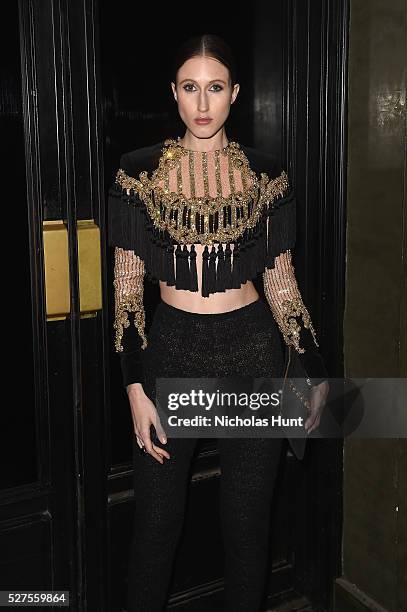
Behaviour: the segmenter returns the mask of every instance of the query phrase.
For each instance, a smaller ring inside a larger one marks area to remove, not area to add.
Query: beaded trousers
[[[146,380],[143,391],[155,402],[155,379],[159,377],[226,377],[230,376],[283,377],[283,354],[278,329],[267,304],[261,299],[227,313],[201,314],[187,312],[162,302],[158,305],[149,331],[147,348],[143,353],[143,364]],[[225,555],[225,572],[224,609],[228,612],[260,612],[263,601],[269,554],[270,512],[275,479],[277,475],[283,440],[279,438],[229,438],[217,438],[221,469],[219,501],[222,533]],[[168,438],[166,445],[161,443],[151,426],[151,432],[154,443],[167,449],[172,457],[161,464],[149,455],[140,452],[134,434],[133,441],[135,506],[133,532],[129,555],[127,601],[127,612],[160,612],[165,609],[175,553],[182,527],[192,459],[197,438]]]

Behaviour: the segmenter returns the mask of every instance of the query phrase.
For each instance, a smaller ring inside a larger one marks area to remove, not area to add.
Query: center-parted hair
[[[224,39],[217,35],[213,34],[204,34],[192,37],[184,41],[175,54],[173,62],[172,70],[174,82],[176,82],[176,78],[179,68],[189,59],[193,57],[208,57],[216,59],[224,65],[229,71],[232,87],[237,81],[237,68],[233,53],[229,45]]]

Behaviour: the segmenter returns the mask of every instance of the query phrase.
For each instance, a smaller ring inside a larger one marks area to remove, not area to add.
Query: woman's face
[[[198,138],[209,138],[215,135],[223,126],[230,112],[230,106],[235,100],[239,90],[239,84],[231,86],[228,68],[214,58],[197,56],[186,61],[179,69],[177,75],[177,83],[171,83],[174,97],[178,104],[179,115],[191,133]],[[199,122],[200,117],[210,119],[207,123]]]

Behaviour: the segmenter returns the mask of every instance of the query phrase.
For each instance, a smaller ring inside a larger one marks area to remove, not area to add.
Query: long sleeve
[[[322,357],[316,348],[319,346],[314,328],[308,310],[304,304],[298,286],[292,261],[291,250],[287,249],[275,258],[274,268],[265,268],[263,273],[264,293],[273,315],[283,336],[285,343],[294,347],[305,370],[313,385],[317,384],[327,379],[328,375]]]
[[[119,353],[124,387],[135,382],[143,383],[144,379],[140,359],[140,350],[144,350],[147,346],[147,339],[145,333],[144,286],[145,269],[143,260],[131,250],[115,247],[114,256],[114,267],[115,317],[114,323],[115,335],[115,351]]]

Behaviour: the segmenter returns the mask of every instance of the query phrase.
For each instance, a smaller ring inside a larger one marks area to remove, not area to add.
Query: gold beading
[[[315,345],[319,346],[309,313],[303,302],[301,294],[299,290],[292,261],[291,250],[289,249],[275,258],[275,267],[272,269],[266,268],[263,274],[263,279],[265,296],[270,306],[273,316],[277,323],[287,345],[292,344],[299,353],[304,353],[305,349],[299,346],[300,334],[302,327],[295,318],[301,316],[305,328],[311,331]]]
[[[242,235],[247,228],[253,228],[257,223],[266,204],[271,204],[279,194],[283,196],[288,188],[288,178],[284,170],[277,178],[270,179],[266,173],[262,172],[259,179],[250,167],[249,162],[238,143],[231,141],[224,149],[211,152],[191,151],[182,147],[175,139],[166,139],[158,165],[149,179],[147,171],[140,172],[138,179],[128,175],[122,168],[117,171],[116,182],[127,191],[134,190],[145,204],[156,229],[166,230],[177,243],[212,245],[217,242],[225,243],[234,241]],[[196,194],[197,183],[196,170],[202,167],[204,194]],[[222,164],[227,166],[228,180],[230,192],[224,195],[224,181],[221,180]],[[188,185],[184,185],[182,169],[184,156],[187,156],[189,169]],[[196,214],[201,215],[205,224],[202,232],[196,229]],[[214,224],[215,213],[219,213],[216,231],[210,231],[209,223],[211,215]],[[172,170],[176,173],[177,190],[171,190],[170,186]],[[229,210],[231,214],[231,222],[224,225],[224,216]],[[236,183],[238,179],[243,188],[237,190]],[[216,195],[211,195],[210,190],[216,188]]]
[[[115,337],[115,348],[116,352],[123,352],[122,340],[124,332],[124,328],[128,328],[130,324],[129,317],[130,312],[134,312],[134,323],[143,342],[141,348],[144,349],[147,347],[147,338],[145,334],[145,314],[143,298],[144,298],[144,275],[145,271],[144,262],[132,250],[125,250],[119,247],[115,247],[114,270],[115,306],[115,318],[113,326],[116,332]]]

